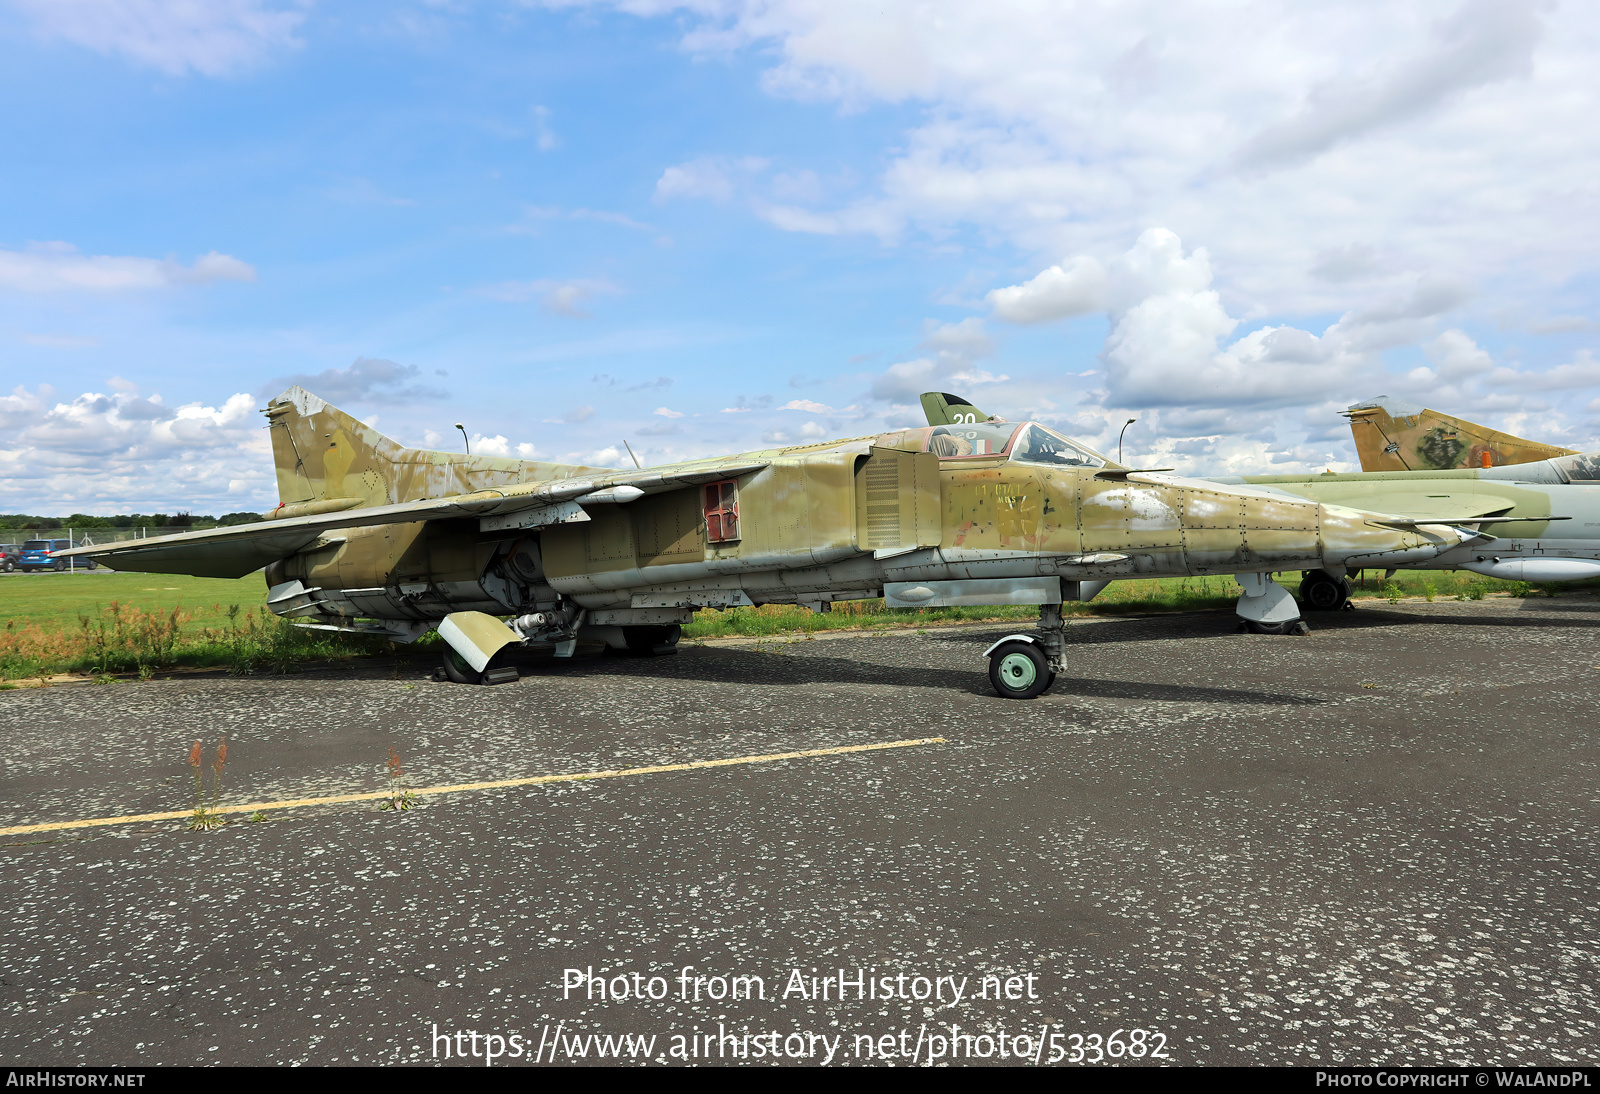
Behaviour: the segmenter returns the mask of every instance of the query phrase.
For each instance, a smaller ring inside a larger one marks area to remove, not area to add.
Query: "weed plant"
[[[416,796],[409,788],[398,752],[392,746],[386,763],[388,786],[388,797],[379,805],[380,810],[405,811],[416,806]]]
[[[188,826],[189,830],[208,830],[223,826],[226,822],[219,810],[224,767],[226,762],[227,748],[225,737],[218,745],[212,765],[212,783],[209,803],[205,793],[203,773],[204,769],[202,744],[198,739],[193,743],[188,757],[195,783],[195,807],[190,816]]]

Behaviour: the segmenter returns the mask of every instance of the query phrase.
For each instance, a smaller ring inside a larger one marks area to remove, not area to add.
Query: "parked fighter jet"
[[[1486,468],[1539,461],[1577,453],[1572,450],[1512,436],[1465,420],[1382,395],[1341,412],[1348,418],[1361,465],[1364,472],[1434,470],[1461,468]]]
[[[1417,451],[1429,450],[1424,426],[1437,436],[1446,422],[1458,423],[1462,436],[1501,447],[1480,450],[1494,459],[1447,470],[1403,470],[1338,474],[1220,477],[1201,480],[1367,511],[1408,515],[1416,520],[1477,527],[1476,518],[1488,518],[1498,524],[1494,532],[1429,555],[1398,562],[1386,569],[1462,569],[1492,577],[1541,582],[1556,582],[1600,577],[1600,453],[1582,454],[1515,438],[1391,400],[1380,399],[1351,409],[1354,416],[1371,409],[1377,418],[1352,417],[1359,448],[1363,430],[1387,429],[1392,421],[1413,432],[1402,436],[1422,437]],[[1351,590],[1347,571],[1325,566],[1304,570],[1299,592],[1303,607],[1313,610],[1336,610],[1348,603]],[[931,425],[952,419],[984,421],[988,416],[960,396],[930,393],[922,401]],[[1536,460],[1538,450],[1553,455]]]
[[[1242,483],[1222,484],[1124,467],[1036,422],[969,421],[628,471],[407,449],[296,386],[266,407],[282,503],[265,522],[75,550],[124,570],[238,577],[265,566],[269,607],[302,626],[412,640],[436,626],[446,644],[445,671],[458,682],[493,683],[516,676],[504,661],[512,646],[539,646],[570,657],[580,639],[646,654],[671,650],[696,607],[795,602],[821,612],[838,600],[878,597],[897,607],[991,604],[1040,605],[1040,630],[1006,637],[987,649],[990,680],[1002,697],[1039,695],[1065,666],[1061,604],[1112,578],[1232,573],[1245,589],[1237,608],[1242,628],[1272,633],[1305,630],[1294,599],[1271,579],[1273,571],[1319,569],[1329,573],[1418,562],[1483,541],[1496,516],[1366,511]]]
[[[1496,519],[1495,533],[1427,557],[1400,562],[1393,569],[1461,569],[1491,577],[1538,582],[1557,582],[1600,577],[1600,453],[1565,455],[1535,462],[1481,468],[1429,471],[1272,476],[1220,477],[1207,481],[1239,485],[1323,503],[1410,514],[1419,519],[1461,524],[1477,515]],[[1300,593],[1303,603],[1314,610],[1338,610],[1349,600],[1350,587],[1347,575],[1324,567],[1304,573]]]

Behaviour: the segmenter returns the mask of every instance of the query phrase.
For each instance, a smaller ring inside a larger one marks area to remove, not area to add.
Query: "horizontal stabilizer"
[[[164,573],[223,578],[242,577],[295,553],[317,540],[321,533],[315,529],[276,527],[272,522],[231,527],[222,531],[246,528],[257,531],[253,537],[209,538],[209,531],[136,540],[58,552],[57,556],[84,555],[104,561],[114,570],[144,573]]]

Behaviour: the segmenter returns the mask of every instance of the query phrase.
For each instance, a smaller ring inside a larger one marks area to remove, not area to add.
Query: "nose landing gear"
[[[1059,604],[1041,605],[1040,626],[1036,632],[1012,635],[1003,638],[987,650],[990,681],[999,697],[1011,699],[1032,699],[1049,689],[1059,672],[1065,671],[1064,639],[1064,622]]]

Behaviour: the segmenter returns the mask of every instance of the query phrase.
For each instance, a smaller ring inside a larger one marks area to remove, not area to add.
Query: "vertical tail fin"
[[[1572,453],[1576,451],[1525,439],[1384,395],[1341,411],[1349,420],[1363,471],[1443,470],[1457,468],[1476,468],[1534,462]]]
[[[928,392],[921,395],[920,400],[930,426],[974,423],[988,421],[1005,421],[997,417],[986,414],[960,396],[948,393]]]
[[[270,402],[264,412],[268,419],[281,506],[305,513],[382,505],[447,496],[531,480],[570,478],[604,469],[491,456],[472,456],[404,447],[297,385]]]

